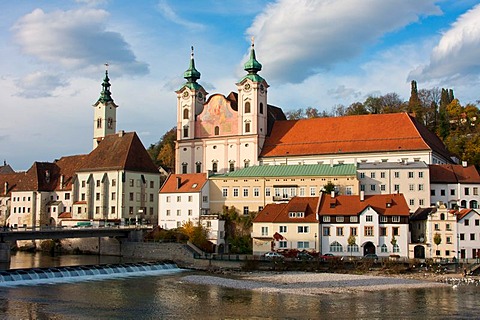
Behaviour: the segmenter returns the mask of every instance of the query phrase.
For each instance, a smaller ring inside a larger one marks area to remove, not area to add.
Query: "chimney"
[[[176,179],[177,184],[176,187],[177,191],[180,187],[181,185],[181,177],[177,176]]]
[[[364,200],[364,191],[360,191],[360,201],[363,202]]]
[[[125,133],[124,130],[120,130],[118,133],[119,138],[120,137],[123,137]]]
[[[8,191],[8,182],[5,182],[4,187],[5,187],[4,191],[4,195],[7,195]]]
[[[60,178],[60,189],[62,190],[64,186],[64,175],[61,175]]]
[[[464,168],[468,166],[468,165],[467,161],[462,161],[462,167],[464,167]]]
[[[335,190],[331,191],[331,198],[335,198],[335,191],[333,191]]]

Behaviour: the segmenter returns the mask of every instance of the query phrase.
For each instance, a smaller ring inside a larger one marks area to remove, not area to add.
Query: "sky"
[[[184,84],[183,73],[188,67],[192,45],[194,48],[196,69],[201,72],[200,84],[211,94],[220,93],[227,95],[236,89],[235,83],[244,76],[243,65],[248,55],[252,35],[255,42],[256,58],[264,66],[259,74],[269,83],[268,102],[286,111],[311,107],[330,112],[334,106],[362,102],[369,96],[378,96],[395,92],[405,101],[410,97],[410,80],[417,80],[418,89],[451,88],[462,104],[475,103],[480,99],[480,0],[242,0],[147,0],[139,1],[117,0],[0,0],[0,161],[5,161],[16,171],[26,170],[36,161],[53,161],[63,156],[89,153],[92,147],[93,131],[93,104],[98,100],[105,71],[104,64],[108,62],[112,96],[117,106],[117,130],[136,131],[145,147],[157,142],[164,133],[176,125],[176,91]]]

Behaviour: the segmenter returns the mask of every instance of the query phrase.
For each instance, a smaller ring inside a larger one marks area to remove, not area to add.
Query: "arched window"
[[[196,173],[201,173],[201,162],[196,162]]]
[[[212,172],[215,173],[218,171],[218,164],[217,162],[213,162],[212,165]]]
[[[235,170],[235,161],[230,161],[229,166],[229,171],[232,172]]]
[[[101,128],[102,126],[102,120],[103,119],[99,118],[97,120],[97,128]]]
[[[245,125],[245,132],[248,133],[250,132],[250,122],[246,122]]]
[[[182,174],[186,174],[188,169],[188,164],[184,162],[183,164],[182,162]]]
[[[214,131],[214,135],[218,136],[219,134],[219,126],[215,126]]]
[[[334,242],[330,244],[330,252],[343,252],[343,248],[341,244],[339,242],[335,241]]]
[[[446,214],[442,213],[440,215],[440,220],[445,220],[445,215]]]
[[[183,112],[183,119],[189,119],[189,111],[186,107]]]
[[[395,253],[399,253],[400,252],[400,248],[398,244],[395,244],[393,247],[393,252]]]
[[[349,246],[351,245],[348,245],[347,250],[349,252],[359,252],[359,246],[356,244],[352,244],[354,245]]]
[[[188,126],[184,126],[183,129],[183,137],[186,138],[188,137]]]
[[[245,105],[245,113],[250,113],[251,111],[251,107],[250,102],[246,102]]]
[[[470,203],[470,208],[473,209],[477,209],[478,207],[478,202],[475,200],[471,200]]]
[[[244,168],[245,168],[249,167],[250,161],[250,160],[245,159],[244,162]]]
[[[466,200],[462,200],[461,203],[461,208],[466,208],[467,206],[467,201]]]
[[[263,103],[260,103],[259,108],[260,115],[261,114],[263,114]]]
[[[384,253],[388,252],[388,249],[386,244],[382,244],[381,248],[381,252]]]

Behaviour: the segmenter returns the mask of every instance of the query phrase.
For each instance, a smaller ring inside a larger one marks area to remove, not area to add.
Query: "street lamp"
[[[315,245],[314,243],[315,249],[315,253],[317,250],[316,251],[317,247],[317,233],[314,234],[315,240]]]

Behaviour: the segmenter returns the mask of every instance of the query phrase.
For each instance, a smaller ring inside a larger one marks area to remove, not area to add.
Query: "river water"
[[[350,294],[340,294],[309,296],[264,293],[205,285],[197,285],[183,282],[181,277],[197,273],[179,270],[165,275],[69,283],[0,288],[0,319],[251,319],[480,319],[480,287],[472,286],[461,286],[456,290],[448,288],[396,290]],[[11,268],[38,267],[127,262],[114,257],[80,256],[69,256],[51,257],[40,254],[28,254],[20,253],[12,257]]]

